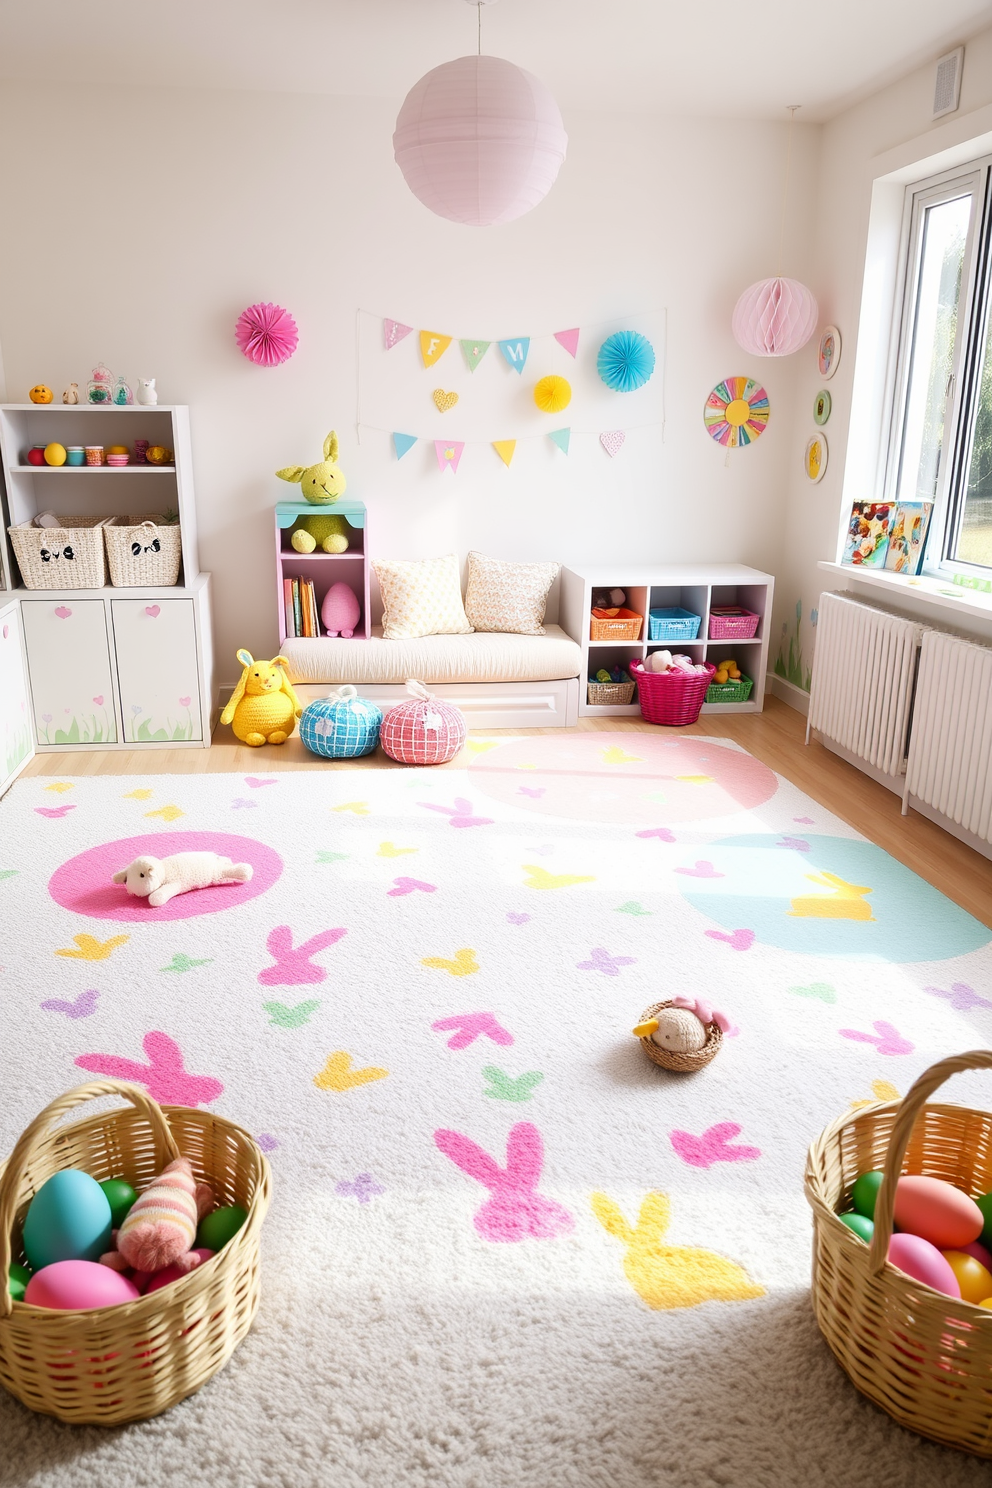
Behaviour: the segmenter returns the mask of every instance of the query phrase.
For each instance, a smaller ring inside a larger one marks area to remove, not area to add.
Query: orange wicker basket
[[[593,609],[591,613],[590,626],[590,639],[594,641],[607,641],[636,642],[639,638],[643,621],[642,616],[626,608],[619,608],[615,610],[604,611]]]
[[[218,1116],[192,1107],[159,1106],[138,1087],[113,1080],[100,1080],[69,1091],[46,1108],[26,1129],[0,1173],[0,1384],[31,1409],[69,1422],[116,1425],[157,1415],[200,1388],[226,1362],[251,1325],[259,1299],[259,1233],[269,1201],[269,1163],[247,1132]],[[220,1204],[238,1203],[248,1211],[247,1221],[217,1255],[179,1281],[132,1302],[82,1311],[54,1311],[11,1300],[7,1285],[11,1260],[24,1259],[20,1239],[25,1212],[33,1195],[55,1171],[82,1168],[98,1180],[121,1176],[139,1191],[179,1153],[190,1159],[197,1179],[211,1183]],[[84,1100],[110,1095],[122,1095],[130,1104],[69,1124],[55,1124]]]
[[[804,1189],[814,1215],[812,1298],[817,1322],[838,1362],[858,1389],[902,1425],[929,1439],[992,1459],[992,1312],[921,1285],[885,1260],[892,1231],[895,1185],[900,1173],[924,1174],[950,1182],[974,1197],[992,1191],[992,1113],[957,1105],[926,1105],[927,1098],[951,1075],[969,1069],[992,1069],[992,1051],[978,1050],[941,1060],[920,1076],[902,1101],[877,1104],[844,1115],[827,1127],[808,1150]],[[880,1169],[885,1173],[877,1198],[873,1239],[869,1247],[841,1223],[837,1213],[850,1208],[854,1179],[863,1171]]]

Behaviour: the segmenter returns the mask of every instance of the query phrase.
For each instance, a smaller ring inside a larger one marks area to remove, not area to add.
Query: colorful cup
[[[85,446],[85,452],[86,464],[89,466],[102,466],[104,463],[104,446]]]
[[[85,448],[81,446],[70,446],[66,448],[66,464],[70,466],[82,466],[85,462]]]
[[[30,448],[27,457],[27,463],[36,466],[43,466],[45,463],[44,455],[45,445],[35,445]]]
[[[129,462],[129,454],[115,454],[106,455],[106,462],[108,466],[116,468],[127,466]]]

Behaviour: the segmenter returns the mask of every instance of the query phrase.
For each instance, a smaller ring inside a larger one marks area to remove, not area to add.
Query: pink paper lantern
[[[400,109],[393,138],[394,156],[412,193],[436,215],[471,226],[491,226],[515,220],[536,206],[549,193],[565,157],[567,138],[559,109],[549,90],[534,76],[506,60],[486,55],[462,57],[431,70],[413,86]]]
[[[238,319],[235,332],[237,343],[244,355],[258,365],[275,366],[289,359],[298,346],[298,331],[295,321],[288,311],[272,303],[257,303],[247,308]]]
[[[776,277],[754,283],[740,297],[733,312],[732,327],[735,340],[746,351],[757,356],[786,356],[800,349],[814,333],[819,315],[816,299],[807,287],[795,279]]]

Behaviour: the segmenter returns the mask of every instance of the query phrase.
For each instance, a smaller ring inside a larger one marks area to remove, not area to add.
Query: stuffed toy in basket
[[[246,1131],[210,1112],[179,1106],[161,1107],[137,1086],[109,1079],[90,1083],[61,1095],[28,1126],[0,1171],[0,1384],[29,1408],[70,1422],[115,1425],[155,1416],[197,1390],[224,1365],[251,1326],[259,1301],[259,1234],[271,1193],[268,1161]],[[58,1311],[12,1299],[7,1285],[12,1261],[23,1261],[22,1230],[30,1199],[55,1172],[78,1168],[99,1181],[120,1177],[142,1193],[179,1157],[187,1158],[197,1179],[210,1185],[220,1205],[238,1204],[248,1213],[244,1224],[216,1254],[175,1282],[135,1299],[81,1311]],[[69,1124],[58,1120],[86,1100],[118,1094],[130,1103]]]

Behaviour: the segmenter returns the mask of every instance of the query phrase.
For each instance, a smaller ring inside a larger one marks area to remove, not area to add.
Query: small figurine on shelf
[[[137,380],[137,402],[142,405],[149,406],[155,406],[158,402],[158,397],[155,378],[139,378]]]
[[[593,590],[592,603],[592,609],[613,610],[626,606],[627,601],[625,590],[619,588],[615,588],[611,590],[599,589]]]
[[[53,400],[53,394],[51,389],[46,385],[42,384],[38,384],[31,388],[28,395],[31,402],[40,405],[50,404]]]
[[[134,403],[133,391],[122,374],[116,380],[113,392],[113,403],[118,406],[129,406]]]
[[[77,405],[79,402],[78,383],[72,381],[62,394],[62,401],[64,405]]]
[[[328,636],[351,638],[361,615],[361,607],[358,599],[349,585],[339,581],[330,587],[322,602],[321,617]]]
[[[146,463],[163,466],[171,465],[173,461],[173,451],[163,446],[156,445],[149,447],[146,451]]]
[[[93,370],[87,391],[88,403],[102,405],[109,405],[112,401],[114,382],[114,375],[104,364],[98,364]]]

